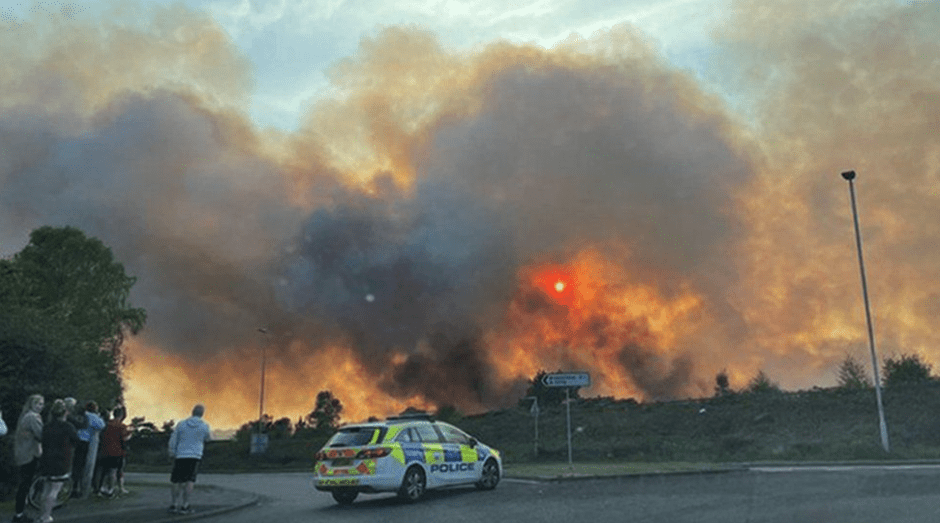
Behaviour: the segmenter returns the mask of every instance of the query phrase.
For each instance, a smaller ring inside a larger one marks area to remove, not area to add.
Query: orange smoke
[[[597,251],[589,249],[579,253],[565,266],[550,264],[525,268],[520,275],[521,287],[511,304],[502,327],[487,339],[491,361],[504,382],[528,380],[540,370],[580,370],[592,372],[593,382],[586,394],[645,399],[691,395],[701,391],[684,388],[687,383],[668,383],[670,374],[680,370],[685,348],[679,341],[702,326],[703,299],[688,287],[668,298],[648,284],[632,280],[624,268],[601,256]],[[644,379],[644,373],[664,376],[658,383]],[[557,292],[556,282],[567,282],[562,292]]]

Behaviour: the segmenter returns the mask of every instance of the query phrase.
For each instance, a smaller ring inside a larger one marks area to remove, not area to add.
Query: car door
[[[478,460],[478,453],[473,439],[467,434],[453,426],[445,423],[435,423],[443,440],[445,459],[448,465],[450,483],[473,483],[479,479],[481,465]]]
[[[434,486],[450,484],[454,483],[454,479],[450,474],[450,469],[446,462],[442,438],[439,432],[429,423],[415,426],[414,429],[418,436],[425,454],[425,461],[428,471],[428,486]]]

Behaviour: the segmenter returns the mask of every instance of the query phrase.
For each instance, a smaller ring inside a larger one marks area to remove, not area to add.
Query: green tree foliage
[[[848,353],[845,358],[839,366],[837,387],[842,389],[851,390],[867,389],[873,387],[872,382],[863,365],[855,358]]]
[[[50,397],[73,396],[81,400],[94,399],[100,404],[109,404],[122,397],[121,371],[124,363],[122,344],[126,333],[136,333],[143,327],[146,317],[144,310],[130,306],[128,296],[136,279],[125,274],[123,265],[115,261],[109,247],[72,227],[42,227],[31,234],[29,243],[9,260],[0,260],[0,395],[5,410],[16,413],[28,393],[38,392]]]
[[[533,396],[538,398],[538,402],[541,407],[563,404],[566,396],[565,387],[549,387],[544,384],[543,379],[549,373],[541,369],[529,382],[525,396],[529,397]],[[570,399],[579,398],[579,393],[580,387],[569,387]],[[530,405],[530,401],[523,398],[518,402],[522,405]]]
[[[923,383],[931,380],[931,365],[923,360],[916,354],[902,354],[899,356],[889,357],[884,360],[883,369],[883,383],[885,387]]]
[[[782,392],[779,385],[771,380],[763,370],[760,370],[751,380],[745,390],[744,392],[761,394]]]

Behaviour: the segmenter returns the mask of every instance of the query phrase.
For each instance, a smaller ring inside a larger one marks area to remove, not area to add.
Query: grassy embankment
[[[685,470],[732,463],[764,461],[830,461],[940,459],[940,383],[933,383],[885,390],[884,401],[892,451],[887,455],[881,448],[874,391],[817,390],[787,393],[737,394],[721,398],[640,404],[630,400],[586,399],[571,405],[574,457],[578,473],[591,473],[604,463],[603,469],[636,472],[651,470]],[[543,409],[539,422],[539,451],[536,457],[533,444],[534,420],[527,408],[514,408],[465,417],[455,423],[482,441],[501,450],[508,470],[531,475],[553,474],[560,469],[550,464],[567,462],[564,406]],[[311,470],[312,456],[323,443],[323,438],[273,440],[268,453],[260,457],[249,457],[247,443],[234,441],[214,442],[208,446],[203,471]],[[129,461],[131,470],[169,470],[162,445],[143,445],[138,442]]]

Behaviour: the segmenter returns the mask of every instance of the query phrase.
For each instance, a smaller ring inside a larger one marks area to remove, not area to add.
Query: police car
[[[330,492],[338,504],[350,505],[360,493],[398,492],[399,497],[409,502],[416,502],[430,489],[447,486],[472,484],[483,490],[495,489],[502,476],[502,461],[498,451],[480,442],[454,426],[426,415],[390,417],[384,421],[347,425],[342,427],[316,455],[314,487],[318,490]]]

